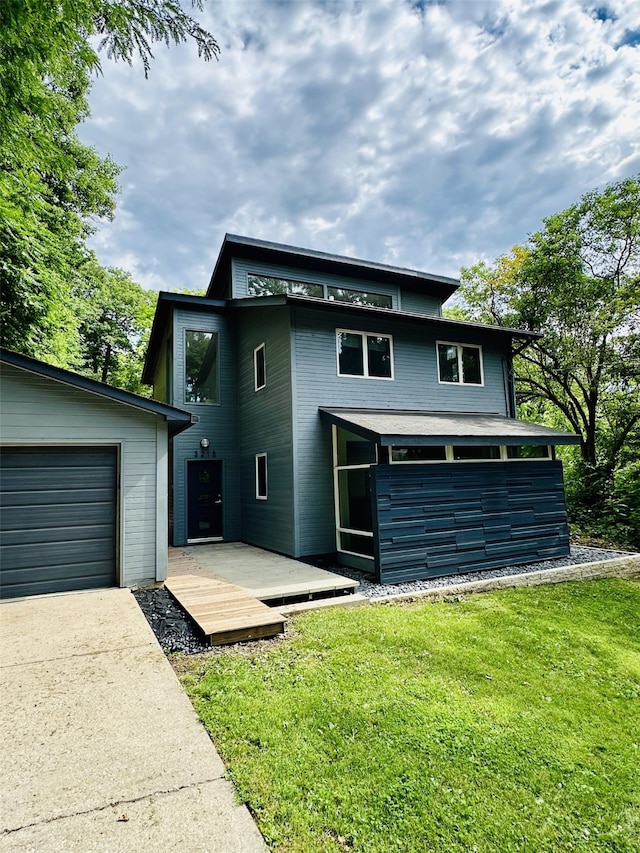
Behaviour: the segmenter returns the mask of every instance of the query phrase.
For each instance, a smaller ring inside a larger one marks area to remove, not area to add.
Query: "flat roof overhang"
[[[533,341],[543,337],[541,333],[509,327],[447,318],[437,315],[422,314],[392,309],[360,305],[343,302],[289,294],[274,295],[238,298],[226,301],[229,307],[240,310],[254,308],[276,307],[287,305],[322,312],[333,312],[338,314],[398,321],[408,323],[433,326],[440,329],[443,334],[468,333],[488,333],[497,338],[523,341],[519,350]]]
[[[571,445],[580,443],[579,436],[572,433],[555,430],[547,427],[494,414],[464,413],[431,413],[403,410],[372,410],[319,407],[321,419],[384,446],[432,445]]]

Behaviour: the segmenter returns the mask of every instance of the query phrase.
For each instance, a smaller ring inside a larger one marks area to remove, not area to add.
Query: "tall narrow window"
[[[185,370],[184,399],[186,403],[218,403],[218,337],[216,333],[190,330],[185,330]]]
[[[439,379],[440,383],[450,383],[478,385],[483,385],[482,351],[480,346],[442,342],[437,342],[437,348]]]
[[[370,378],[393,379],[393,369],[392,340],[391,336],[371,333],[337,330],[338,376],[356,376]]]
[[[256,391],[260,390],[266,386],[266,351],[265,344],[263,343],[254,349],[254,386]]]
[[[262,500],[266,500],[268,496],[267,460],[267,453],[262,453],[255,456],[255,493],[256,499]]]

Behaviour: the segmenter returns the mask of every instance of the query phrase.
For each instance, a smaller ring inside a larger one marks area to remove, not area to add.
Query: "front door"
[[[222,462],[218,460],[188,460],[187,465],[187,538],[189,542],[207,540],[221,540],[223,535],[222,514]]]

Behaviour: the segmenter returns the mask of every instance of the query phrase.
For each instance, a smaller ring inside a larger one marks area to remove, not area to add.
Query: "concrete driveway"
[[[224,766],[129,590],[110,589],[2,602],[0,606],[0,760],[1,812],[0,850],[77,853],[163,853],[168,850],[189,853],[264,853],[266,847],[246,808],[236,804],[233,787],[224,777]]]

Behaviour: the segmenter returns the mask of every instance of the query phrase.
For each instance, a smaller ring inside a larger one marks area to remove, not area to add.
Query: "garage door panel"
[[[10,554],[10,548],[37,547],[41,550],[43,546],[53,545],[57,543],[67,544],[70,549],[72,542],[86,542],[90,543],[98,541],[109,542],[111,547],[115,547],[115,540],[113,534],[113,524],[99,523],[75,525],[71,521],[67,526],[34,528],[30,532],[28,545],[24,542],[24,530],[5,530],[2,535],[3,553],[3,559],[9,562],[12,558]]]
[[[116,578],[117,454],[116,447],[6,448],[2,449],[0,491],[2,498],[2,531],[0,596],[5,597],[114,585]]]
[[[14,573],[8,572],[12,576],[11,580],[7,580],[7,588],[11,588],[11,597],[15,597],[41,594],[43,585],[46,585],[46,592],[51,593],[105,587],[104,579],[106,572],[106,564],[98,562],[94,564],[83,563],[78,565],[52,566],[41,567],[38,571],[23,570]],[[3,570],[3,584],[5,583]]]

